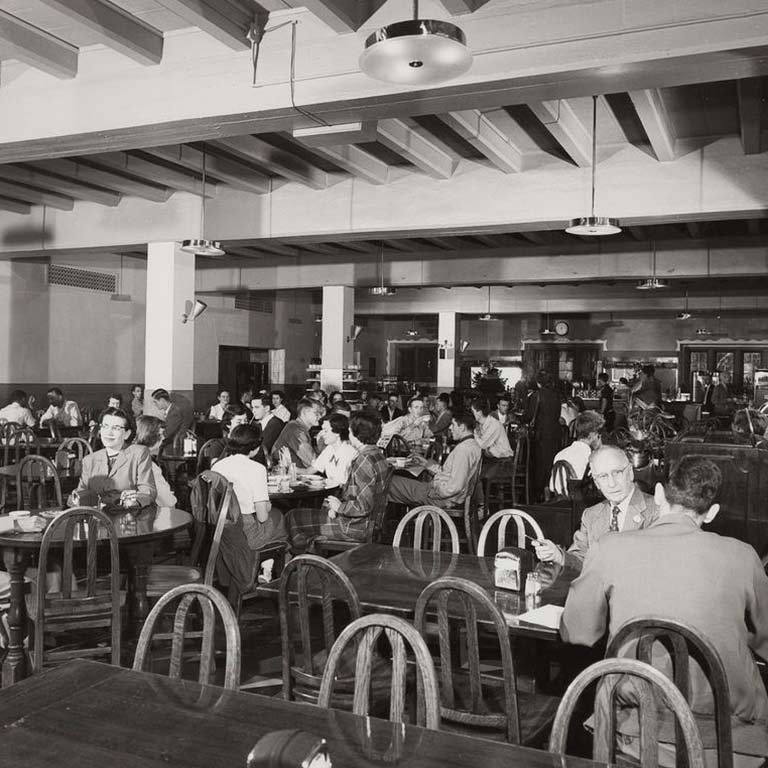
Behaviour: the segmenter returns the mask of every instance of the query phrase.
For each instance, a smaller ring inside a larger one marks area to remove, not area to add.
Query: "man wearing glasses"
[[[590,462],[592,477],[605,498],[603,502],[588,508],[583,513],[580,528],[574,535],[573,542],[567,551],[547,539],[534,542],[537,557],[544,562],[554,562],[580,569],[589,548],[605,534],[611,532],[620,532],[645,528],[652,524],[659,516],[652,496],[643,492],[635,485],[632,467],[625,453],[615,446],[604,446],[591,453]]]

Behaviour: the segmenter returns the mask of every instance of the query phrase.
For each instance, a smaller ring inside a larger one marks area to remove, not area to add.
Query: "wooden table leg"
[[[129,623],[131,627],[131,634],[132,638],[138,638],[145,620],[149,612],[149,605],[146,591],[148,566],[151,562],[153,550],[153,545],[149,543],[126,548],[128,563],[127,601],[129,613]]]
[[[2,666],[2,687],[6,688],[18,682],[26,677],[28,673],[28,660],[26,651],[24,647],[24,639],[27,628],[27,616],[25,600],[26,585],[24,580],[24,576],[29,560],[29,553],[23,549],[3,549],[3,560],[10,577],[10,602],[8,614],[9,638],[9,647]]]

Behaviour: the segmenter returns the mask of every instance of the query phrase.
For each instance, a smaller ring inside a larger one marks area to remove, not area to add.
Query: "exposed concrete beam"
[[[114,4],[97,0],[39,0],[44,4],[67,17],[71,22],[88,30],[97,37],[98,42],[116,50],[141,64],[147,65],[156,64],[161,61],[163,52],[163,35],[155,29],[140,21],[134,16],[120,10]]]
[[[446,179],[450,178],[455,168],[455,163],[452,157],[435,143],[424,131],[408,125],[400,120],[389,119],[378,122],[378,141],[416,166],[429,175],[437,178]]]
[[[75,199],[85,200],[108,206],[116,206],[119,202],[121,197],[119,193],[94,187],[74,181],[70,179],[43,173],[22,167],[11,165],[0,165],[0,178],[10,181],[18,182],[43,189],[64,194]]]
[[[458,239],[452,238],[430,237],[426,241],[441,250],[449,250],[454,251],[459,249],[462,247],[462,243]]]
[[[522,153],[493,121],[492,115],[482,113],[478,110],[463,110],[439,116],[445,123],[480,152],[498,168],[506,173],[519,172],[522,168]]]
[[[437,0],[438,3],[444,7],[447,11],[453,15],[458,15],[472,13],[486,4],[490,0]]]
[[[537,103],[528,103],[530,108],[577,166],[582,167],[591,167],[591,128],[586,127],[565,98]]]
[[[659,89],[646,89],[641,91],[631,91],[629,95],[655,154],[659,162],[668,162],[676,159],[676,138],[671,119],[665,106]]]
[[[362,24],[382,6],[386,0],[292,0],[289,4],[295,7],[299,5],[305,7],[337,33],[341,34],[358,30]]]
[[[0,197],[0,209],[14,213],[27,215],[31,212],[31,205],[17,200],[4,197]]]
[[[761,150],[761,122],[763,103],[763,78],[748,78],[737,81],[737,88],[739,109],[740,135],[745,155],[758,154]]]
[[[389,166],[384,162],[378,159],[368,152],[354,145],[329,147],[312,145],[311,150],[316,153],[322,155],[346,171],[373,184],[386,184],[389,179]]]
[[[0,52],[3,58],[16,58],[28,65],[61,79],[75,78],[78,68],[78,49],[62,40],[19,19],[0,9]]]
[[[161,4],[171,11],[233,50],[245,50],[250,47],[250,43],[246,37],[252,19],[245,13],[238,14],[235,7],[229,3],[225,5],[215,0],[161,0]]]
[[[8,182],[0,180],[0,196],[16,199],[35,204],[46,205],[64,211],[72,210],[74,206],[74,202],[73,198],[55,193],[13,182]]]

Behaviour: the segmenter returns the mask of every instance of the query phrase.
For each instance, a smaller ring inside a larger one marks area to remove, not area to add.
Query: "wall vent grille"
[[[234,304],[236,309],[239,309],[267,314],[273,314],[273,300],[261,298],[245,294],[236,294]]]
[[[64,265],[50,264],[47,268],[47,280],[49,285],[56,285],[72,287],[113,294],[117,293],[117,275],[113,273],[90,270]]]

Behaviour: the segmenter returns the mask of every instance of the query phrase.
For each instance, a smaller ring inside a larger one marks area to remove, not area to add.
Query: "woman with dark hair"
[[[21,390],[15,390],[11,392],[8,404],[0,410],[0,422],[12,422],[24,426],[35,427],[36,421],[30,409],[27,399],[27,394]]]
[[[114,392],[109,394],[107,406],[109,408],[123,409],[123,397],[121,393]]]
[[[342,486],[346,483],[352,462],[358,454],[358,450],[349,443],[349,421],[347,417],[338,413],[333,413],[323,420],[320,433],[326,446],[307,471],[311,473],[324,473],[328,479]]]
[[[144,400],[144,386],[136,383],[131,389],[132,400],[131,401],[131,408],[134,418],[136,418],[143,414]]]
[[[135,444],[147,447],[152,458],[152,472],[157,491],[156,504],[161,507],[176,507],[177,499],[170,486],[162,473],[161,469],[156,460],[160,447],[164,438],[164,424],[159,418],[143,414],[136,419],[136,437]]]
[[[120,502],[125,507],[144,507],[154,503],[156,496],[156,488],[152,472],[152,462],[147,446],[127,444],[132,433],[130,416],[122,409],[107,408],[99,416],[99,432],[103,448],[83,458],[81,475],[78,487],[70,496],[70,503],[74,505],[98,503],[99,498],[107,504]]]

